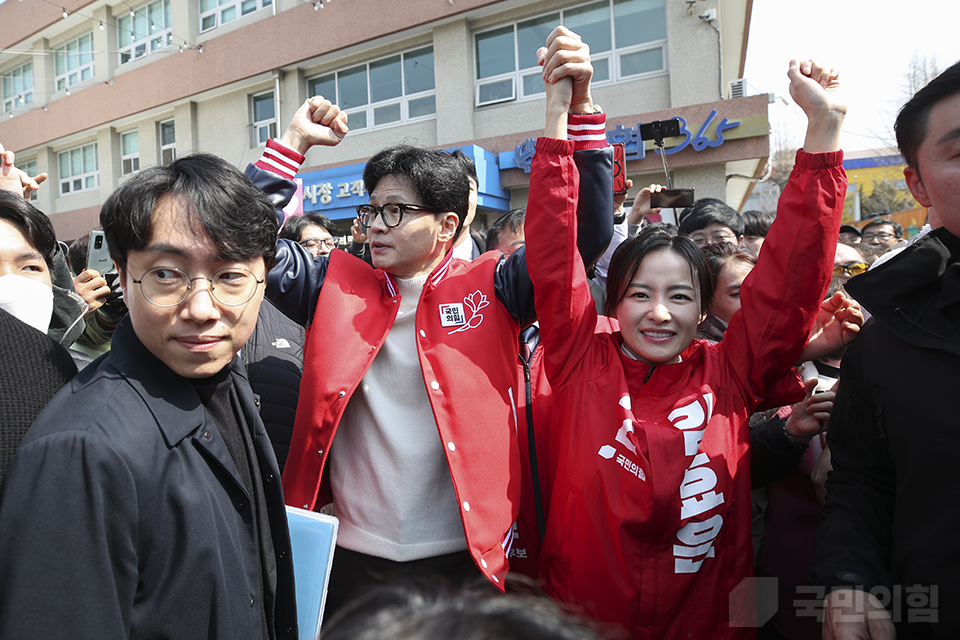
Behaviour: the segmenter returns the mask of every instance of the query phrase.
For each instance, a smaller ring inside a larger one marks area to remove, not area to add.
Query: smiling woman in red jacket
[[[754,585],[745,579],[753,574],[750,526],[750,482],[748,416],[758,408],[791,404],[804,396],[798,377],[786,375],[801,357],[829,281],[846,185],[838,134],[847,107],[837,97],[838,75],[811,62],[790,63],[791,94],[808,116],[807,136],[755,270],[742,285],[742,311],[731,320],[722,345],[694,339],[696,327],[708,307],[713,286],[708,269],[693,240],[652,229],[621,246],[612,261],[607,297],[611,318],[597,316],[576,245],[576,210],[579,175],[572,158],[573,143],[565,139],[567,111],[589,102],[590,63],[588,49],[568,46],[576,35],[558,26],[540,52],[547,92],[547,124],[534,157],[526,223],[527,250],[541,324],[546,368],[555,396],[551,451],[557,472],[540,560],[540,575],[549,594],[579,607],[588,615],[626,630],[631,638],[750,638],[755,636]],[[845,326],[841,309],[834,325]]]

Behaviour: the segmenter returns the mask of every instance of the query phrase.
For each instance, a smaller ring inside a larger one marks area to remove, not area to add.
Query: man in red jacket
[[[467,263],[450,254],[468,210],[469,184],[461,164],[447,152],[397,145],[377,153],[366,165],[364,179],[371,203],[357,208],[369,241],[374,268],[339,250],[316,259],[296,244],[280,239],[276,264],[268,275],[267,296],[289,316],[306,327],[306,353],[296,423],[283,477],[286,503],[308,509],[331,508],[341,522],[328,602],[328,613],[361,587],[396,577],[443,576],[457,583],[473,580],[479,571],[496,587],[502,590],[520,495],[515,391],[518,330],[533,321],[533,300],[523,249],[506,259],[494,252]],[[263,157],[247,174],[262,188],[282,200],[292,191],[292,180],[309,147],[338,145],[347,133],[346,118],[331,102],[315,96],[300,108],[280,141],[270,141]],[[582,157],[585,187],[596,191],[587,197],[596,216],[612,212],[612,155],[605,148],[604,117],[591,102],[588,77],[579,80],[570,123],[580,125],[578,149],[593,150]],[[584,44],[572,41],[557,56],[574,60],[587,55]],[[610,237],[585,250],[597,257]]]

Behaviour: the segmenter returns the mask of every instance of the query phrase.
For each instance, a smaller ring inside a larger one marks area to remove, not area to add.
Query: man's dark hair
[[[660,250],[667,249],[679,255],[689,264],[693,283],[699,286],[700,306],[701,312],[706,314],[713,296],[715,284],[710,269],[702,252],[688,235],[672,235],[655,225],[646,228],[635,237],[622,243],[613,254],[607,276],[607,294],[604,311],[604,315],[616,318],[616,309],[624,298],[627,290],[642,262],[649,254]]]
[[[221,158],[208,154],[194,154],[177,159],[172,164],[147,168],[134,175],[108,197],[100,213],[100,221],[105,233],[112,258],[119,268],[125,269],[128,251],[145,249],[151,240],[153,229],[153,217],[160,199],[169,197],[186,210],[206,233],[226,260],[247,260],[262,256],[268,270],[273,264],[276,250],[277,220],[276,210],[267,197],[238,170]]]
[[[89,233],[80,235],[69,247],[67,253],[67,259],[71,269],[75,275],[79,275],[86,267],[89,248]]]
[[[486,239],[485,243],[488,250],[499,249],[501,236],[506,230],[515,235],[524,229],[526,208],[519,208],[512,210],[498,218],[489,228],[486,233]]]
[[[318,213],[308,212],[301,215],[293,216],[285,221],[279,232],[279,237],[298,242],[302,239],[301,235],[304,228],[311,225],[315,225],[324,229],[335,237],[338,233],[336,225],[326,216]]]
[[[658,229],[672,236],[679,234],[679,228],[674,224],[660,221],[662,222],[648,223],[643,228],[643,230],[652,229]]]
[[[839,234],[850,233],[854,234],[859,238],[862,234],[861,230],[855,226],[847,224],[842,224],[839,229]]]
[[[48,268],[53,272],[54,268],[54,256],[57,250],[57,243],[56,236],[52,223],[44,213],[37,209],[23,198],[11,192],[0,190],[0,218],[9,222],[19,229],[28,243],[41,254]]]
[[[744,221],[740,213],[719,199],[711,198],[701,198],[690,207],[683,210],[680,215],[679,229],[681,234],[689,235],[714,223],[728,227],[738,239],[744,235]]]
[[[774,216],[772,214],[755,210],[744,211],[741,215],[744,223],[744,231],[742,235],[751,236],[766,237],[770,227],[774,220]]]
[[[960,62],[957,62],[921,89],[901,108],[894,126],[899,148],[907,165],[916,169],[919,149],[926,137],[929,115],[934,105],[946,98],[960,92]]]
[[[368,193],[372,193],[383,178],[389,175],[406,178],[411,181],[424,206],[439,212],[454,212],[459,219],[454,241],[459,235],[469,207],[469,184],[463,163],[446,151],[432,151],[409,145],[397,145],[380,151],[368,161],[363,174],[364,184]]]
[[[862,227],[862,234],[865,234],[869,228],[884,225],[892,225],[894,236],[898,238],[903,238],[903,230],[900,224],[892,220],[881,218],[875,218],[870,220],[867,224]]]
[[[441,586],[414,583],[408,585],[382,586],[369,590],[336,612],[324,626],[323,640],[434,640],[438,638],[455,638],[463,640],[597,640],[601,637],[586,627],[585,623],[561,611],[559,607],[547,598],[494,593],[490,591],[460,591]]]
[[[451,156],[457,160],[461,165],[468,178],[470,178],[479,186],[478,174],[477,173],[476,166],[473,160],[462,151],[458,149],[452,152],[451,151]]]

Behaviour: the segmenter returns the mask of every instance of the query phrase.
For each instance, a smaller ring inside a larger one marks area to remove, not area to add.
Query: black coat
[[[811,582],[830,588],[852,586],[900,595],[892,613],[904,621],[931,607],[932,585],[938,590],[937,627],[898,626],[898,639],[910,637],[960,638],[960,546],[960,478],[957,474],[960,427],[957,399],[960,388],[960,240],[941,227],[874,270],[850,280],[846,288],[873,315],[843,358],[839,389],[827,435],[833,467],[828,479],[824,521],[818,530],[816,555],[811,572]],[[915,605],[927,600],[926,606],[908,607],[910,595]]]
[[[76,373],[77,369],[67,349],[49,337],[0,308],[0,406],[0,487],[8,466],[22,439],[37,416],[50,400]]]
[[[9,469],[0,500],[0,638],[209,638],[262,640],[259,568],[250,497],[222,438],[189,381],[176,375],[140,343],[126,318],[115,332],[112,351],[75,377],[46,407],[26,436]],[[297,638],[296,608],[289,538],[278,469],[241,363],[236,362],[232,377],[248,424],[254,429],[254,444],[264,484],[278,572],[276,593],[266,593],[266,609],[274,608],[279,639]]]

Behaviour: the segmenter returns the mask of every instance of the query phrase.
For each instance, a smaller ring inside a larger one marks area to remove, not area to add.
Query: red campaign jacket
[[[538,562],[541,540],[536,506],[532,457],[536,464],[544,514],[549,512],[550,487],[556,471],[549,466],[555,459],[549,452],[549,429],[552,422],[552,395],[543,365],[543,351],[539,346],[539,329],[530,326],[521,333],[521,351],[518,361],[518,380],[516,397],[518,402],[518,437],[521,471],[521,498],[510,556],[510,570],[533,580],[538,579]],[[535,437],[533,457],[530,452],[529,441],[531,428]]]
[[[528,261],[540,316],[546,370],[553,388],[552,454],[556,470],[545,539],[540,554],[540,576],[549,595],[581,607],[590,617],[628,629],[631,638],[750,638],[756,636],[755,585],[742,581],[753,574],[750,522],[750,479],[748,417],[756,408],[793,403],[802,397],[802,387],[795,375],[788,387],[781,383],[803,348],[829,281],[846,184],[841,152],[814,154],[798,153],[796,166],[779,202],[778,215],[755,267],[741,289],[742,311],[733,318],[721,345],[695,340],[683,354],[681,363],[653,367],[622,355],[617,321],[597,316],[575,245],[574,203],[578,178],[567,141],[540,139],[534,160],[526,223]]]
[[[486,578],[502,589],[511,532],[519,501],[519,466],[516,437],[516,403],[513,390],[518,324],[497,297],[494,276],[501,254],[491,252],[470,263],[448,257],[428,278],[416,311],[417,348],[424,378],[457,495],[469,551]],[[283,489],[287,504],[313,510],[333,499],[323,471],[339,423],[348,402],[376,356],[394,322],[401,299],[389,275],[344,252],[335,250],[331,254],[312,321],[307,328],[303,378],[292,442],[283,475]]]
[[[416,311],[419,361],[456,492],[469,551],[480,570],[499,590],[503,588],[521,493],[517,440],[516,358],[519,328],[534,321],[533,298],[523,250],[506,259],[492,251],[469,263],[448,256],[428,277]],[[333,499],[324,467],[341,418],[350,399],[377,354],[395,320],[400,299],[390,275],[340,250],[315,260],[302,246],[280,239],[275,263],[267,277],[267,297],[290,318],[306,327],[303,373],[294,430],[283,475],[285,503],[310,510],[322,507]],[[580,153],[580,170],[591,177],[585,197],[604,211],[611,211],[611,154],[592,151],[605,146],[603,114],[570,116]],[[293,192],[293,177],[304,157],[271,140],[261,159],[245,173],[279,207],[287,203]],[[585,216],[584,252],[598,256],[609,241],[601,222]]]

